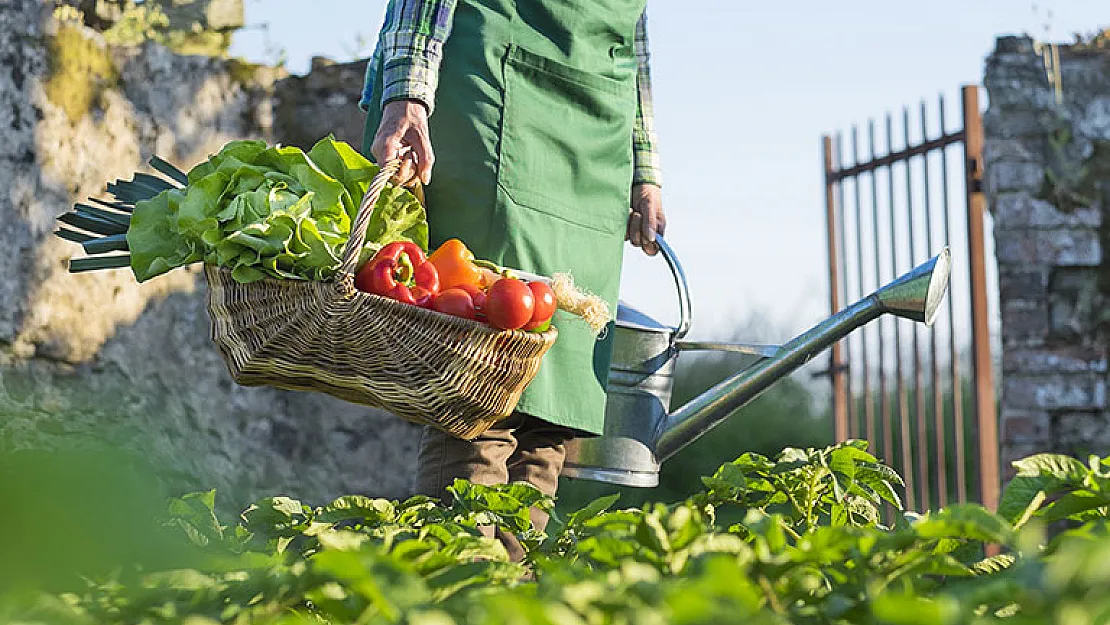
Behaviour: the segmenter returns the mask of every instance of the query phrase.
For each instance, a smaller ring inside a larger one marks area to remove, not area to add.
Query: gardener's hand
[[[385,105],[381,121],[371,147],[371,153],[379,164],[384,164],[407,153],[413,158],[404,158],[398,178],[407,182],[418,175],[423,185],[430,183],[434,157],[428,130],[428,111],[423,103],[413,100],[395,100]]]
[[[655,240],[656,235],[665,235],[666,221],[662,206],[662,197],[660,187],[654,184],[636,184],[632,186],[631,203],[631,211],[628,223],[626,238],[633,246],[640,247],[649,257],[658,254],[659,247]]]

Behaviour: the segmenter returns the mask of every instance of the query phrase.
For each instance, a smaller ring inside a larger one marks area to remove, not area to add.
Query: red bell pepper
[[[386,294],[389,297],[400,302],[412,305],[416,305],[416,301],[412,294],[411,290],[405,284],[396,284],[390,292]]]
[[[416,305],[423,308],[431,308],[436,297],[436,293],[417,284],[409,289]]]
[[[409,258],[413,266],[417,266],[424,263],[426,259],[424,252],[417,244],[406,241],[394,241],[382,247],[374,257],[375,259],[388,258],[396,260],[403,254]]]
[[[428,261],[422,249],[416,243],[396,241],[386,245],[360,271],[356,279],[356,287],[372,293],[422,307],[428,307],[439,290],[439,277],[435,266]]]

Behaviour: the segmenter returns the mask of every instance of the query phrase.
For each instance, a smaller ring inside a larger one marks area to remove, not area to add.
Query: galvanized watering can
[[[691,308],[685,275],[674,253],[662,238],[656,238],[674,277],[680,305],[680,320],[677,327],[668,327],[623,302],[618,307],[612,359],[609,372],[605,427],[601,437],[576,439],[568,444],[563,476],[637,487],[656,487],[660,465],[772,385],[854,330],[887,313],[931,325],[949,284],[950,254],[948,249],[783,345],[776,346],[684,341],[690,326]],[[677,409],[670,411],[675,363],[680,351],[705,349],[736,352],[753,356],[756,361]]]

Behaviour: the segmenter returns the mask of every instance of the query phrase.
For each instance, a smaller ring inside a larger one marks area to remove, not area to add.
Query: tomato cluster
[[[543,281],[526,281],[498,273],[477,264],[473,257],[458,240],[450,240],[430,256],[425,257],[423,250],[411,243],[397,242],[388,244],[360,269],[355,278],[355,285],[358,289],[460,318],[482,321],[497,329],[541,332],[548,329],[557,306],[556,298],[551,287]]]

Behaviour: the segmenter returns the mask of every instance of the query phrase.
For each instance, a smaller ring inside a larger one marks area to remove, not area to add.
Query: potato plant
[[[493,488],[457,481],[448,502],[419,497],[398,501],[352,495],[315,507],[288,497],[268,497],[249,506],[233,524],[217,518],[214,492],[193,493],[171,500],[159,527],[165,558],[160,566],[128,560],[106,570],[80,571],[49,588],[20,585],[1,591],[0,620],[6,623],[322,624],[326,623],[628,625],[727,623],[869,624],[1110,623],[1110,537],[1106,531],[1110,499],[1110,459],[1039,455],[1017,462],[1018,476],[1007,485],[997,514],[977,505],[958,505],[921,514],[903,511],[897,493],[902,480],[857,441],[824,448],[783,450],[775,459],[747,453],[703,479],[704,488],[679,502],[623,509],[616,496],[602,497],[572,513],[554,516],[546,534],[531,527],[528,511],[532,505],[554,511],[554,502],[524,483]],[[529,552],[524,563],[511,563],[499,542],[483,537],[476,527],[490,523],[518,534]]]

